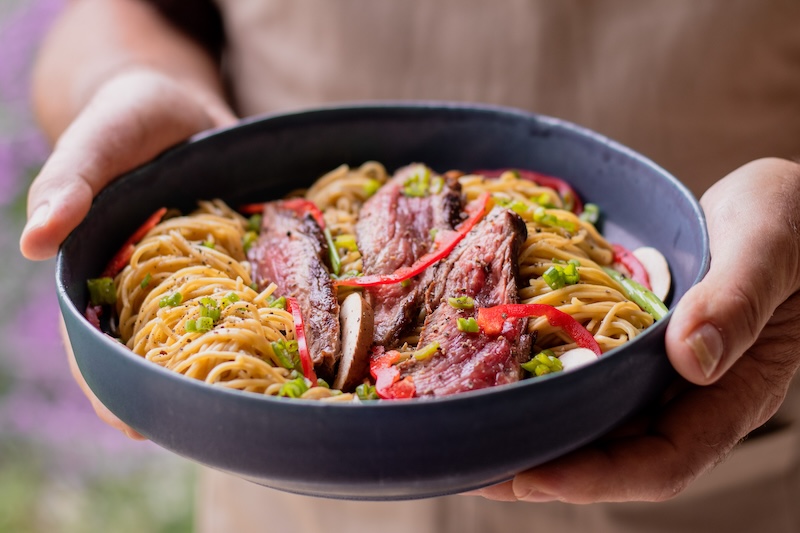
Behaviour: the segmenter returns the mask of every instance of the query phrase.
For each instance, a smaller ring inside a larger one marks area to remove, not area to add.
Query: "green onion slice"
[[[429,358],[435,354],[439,350],[440,346],[439,342],[431,342],[431,343],[422,348],[415,351],[411,354],[416,360],[421,361]]]
[[[167,295],[163,297],[159,300],[159,307],[176,307],[182,303],[183,298],[180,292],[176,292],[171,295]]]
[[[452,297],[448,298],[448,304],[452,307],[456,309],[474,309],[474,301],[472,297],[466,296],[461,296],[459,297]]]
[[[113,278],[109,277],[101,277],[87,280],[87,286],[89,293],[91,305],[111,305],[116,303],[116,289]]]
[[[578,216],[581,220],[595,225],[598,223],[600,216],[600,212],[599,208],[596,204],[590,203],[585,203],[583,212]]]
[[[340,271],[341,264],[341,260],[339,255],[338,250],[334,242],[331,234],[329,229],[325,228],[323,232],[328,246],[330,265],[331,263],[331,269],[334,275],[339,275]]]
[[[457,329],[463,332],[470,333],[478,333],[480,330],[479,326],[475,318],[471,317],[467,318],[463,318],[459,317],[457,320]]]
[[[660,320],[668,313],[668,309],[664,303],[651,291],[634,280],[625,276],[613,269],[607,267],[603,267],[604,271],[621,286],[626,297],[637,304],[645,311],[653,316],[656,320]]]
[[[379,398],[375,386],[366,383],[362,383],[356,387],[356,394],[360,400],[364,401],[373,400],[378,400]]]

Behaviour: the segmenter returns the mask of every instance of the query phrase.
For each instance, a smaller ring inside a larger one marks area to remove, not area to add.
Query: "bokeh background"
[[[25,220],[26,189],[50,151],[47,144],[37,131],[29,101],[29,76],[39,43],[67,0],[0,0],[0,339],[0,533],[187,532],[192,530],[194,468],[190,463],[147,442],[134,442],[100,422],[71,378],[57,329],[58,309],[55,293],[54,261],[35,263],[23,259],[18,250],[18,239]]]

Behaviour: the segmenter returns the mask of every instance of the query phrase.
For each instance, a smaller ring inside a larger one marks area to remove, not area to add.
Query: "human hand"
[[[28,201],[28,222],[20,239],[20,248],[25,257],[38,260],[54,256],[61,242],[88,212],[93,197],[115,177],[151,159],[167,148],[202,130],[234,123],[235,118],[232,112],[201,89],[172,79],[155,71],[137,70],[123,73],[110,80],[99,89],[95,96],[59,139],[52,154],[31,186]],[[102,420],[133,438],[144,438],[113,415],[92,393],[78,371],[74,356],[66,341],[67,352],[72,374]]]
[[[705,279],[686,293],[677,306],[666,333],[666,347],[672,365],[690,383],[654,411],[653,419],[631,422],[600,441],[548,463],[517,475],[514,480],[474,492],[494,500],[540,502],[558,500],[575,504],[608,501],[662,501],[677,495],[695,479],[721,462],[748,433],[766,422],[778,409],[800,364],[800,241],[800,165],[785,160],[765,159],[746,164],[719,182],[704,195],[701,202],[707,217],[712,261]]]
[[[114,178],[148,161],[166,149],[205,129],[233,124],[236,119],[231,110],[209,92],[188,82],[178,81],[154,70],[138,69],[120,73],[102,85],[91,100],[58,140],[51,155],[30,187],[28,199],[28,221],[21,236],[20,249],[26,258],[37,260],[46,259],[55,255],[59,245],[87,214],[93,197]]]

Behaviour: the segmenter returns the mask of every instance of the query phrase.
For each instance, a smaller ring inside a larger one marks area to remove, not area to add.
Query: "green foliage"
[[[139,462],[141,466],[128,471],[118,471],[117,458],[92,456],[92,460],[101,462],[92,466],[90,475],[85,471],[78,474],[64,471],[54,464],[49,451],[23,441],[4,437],[0,442],[0,533],[104,533],[110,531],[117,533],[188,533],[192,531],[194,469],[188,462],[165,454],[152,461]]]

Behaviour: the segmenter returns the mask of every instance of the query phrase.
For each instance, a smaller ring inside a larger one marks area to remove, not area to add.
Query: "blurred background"
[[[36,128],[28,100],[29,75],[39,42],[66,0],[0,0],[0,251],[0,369],[0,533],[57,532],[187,532],[192,530],[194,468],[190,463],[147,442],[134,442],[98,421],[90,405],[71,378],[57,329],[58,309],[55,293],[54,262],[33,263],[23,259],[18,250],[18,239],[25,220],[26,188],[50,151]]]

